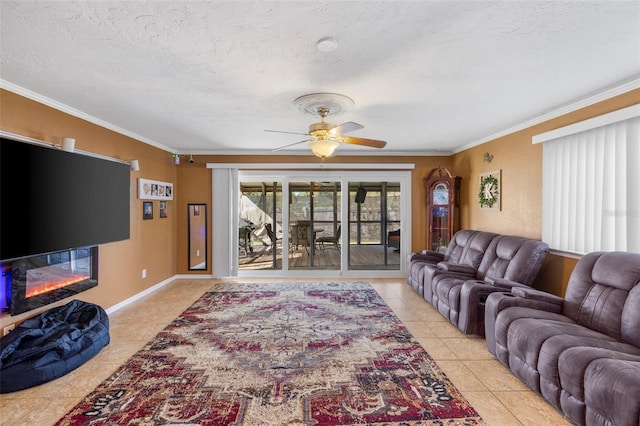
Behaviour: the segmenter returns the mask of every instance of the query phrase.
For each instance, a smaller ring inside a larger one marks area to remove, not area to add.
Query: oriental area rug
[[[484,422],[371,286],[366,283],[307,283],[219,283],[206,293],[59,421],[57,425],[150,425],[173,424],[209,425],[479,425]]]

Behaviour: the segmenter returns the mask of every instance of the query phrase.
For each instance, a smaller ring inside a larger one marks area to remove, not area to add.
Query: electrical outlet
[[[15,324],[11,324],[6,326],[5,326],[3,330],[3,336],[5,336],[15,329]]]
[[[146,269],[142,269],[142,277],[143,279],[146,278],[147,274],[147,270]]]

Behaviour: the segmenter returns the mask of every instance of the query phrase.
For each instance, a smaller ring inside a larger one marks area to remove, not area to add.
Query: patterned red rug
[[[172,424],[232,425],[480,425],[482,420],[374,290],[367,283],[314,283],[250,284],[227,283],[217,285],[197,301],[59,421],[56,425],[149,425]]]

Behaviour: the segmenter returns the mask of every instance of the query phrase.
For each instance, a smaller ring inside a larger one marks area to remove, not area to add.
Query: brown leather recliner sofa
[[[493,292],[504,292],[515,286],[529,287],[533,284],[548,250],[547,244],[534,240],[516,236],[500,235],[487,232],[465,230],[456,232],[447,252],[450,256],[441,262],[429,261],[430,252],[410,258],[408,268],[408,283],[441,313],[462,331],[468,334],[473,333],[482,335],[484,331],[484,302],[487,295]]]
[[[621,252],[598,252],[585,255],[580,259],[571,275],[564,298],[528,288],[513,288],[510,293],[496,293],[488,295],[485,316],[487,349],[528,386],[565,413],[568,419],[579,425],[599,425],[636,426],[640,423],[640,254]]]
[[[423,287],[424,285],[424,267],[427,265],[435,265],[441,262],[455,263],[457,264],[467,262],[473,266],[473,257],[477,251],[475,247],[472,249],[470,244],[474,241],[486,240],[488,238],[474,238],[479,234],[483,234],[487,235],[489,240],[486,244],[488,246],[489,242],[497,234],[485,233],[474,230],[460,230],[453,235],[445,253],[424,250],[420,253],[413,253],[408,257],[407,268],[407,283],[418,293],[424,297]],[[477,260],[476,267],[479,265],[479,260]]]
[[[467,242],[461,256],[458,260],[451,260],[425,266],[422,272],[422,278],[423,298],[437,308],[437,296],[434,304],[434,292],[435,288],[434,284],[440,279],[447,277],[469,279],[475,278],[477,272],[484,258],[486,252],[491,244],[498,235],[493,233],[477,231]]]
[[[446,274],[435,277],[431,283],[433,294],[432,305],[462,331],[466,334],[484,335],[484,311],[486,298],[490,293],[507,291],[515,287],[523,287],[530,288],[536,278],[548,251],[548,244],[539,241],[517,236],[499,235],[492,240],[485,252],[474,276],[470,277],[460,277]]]

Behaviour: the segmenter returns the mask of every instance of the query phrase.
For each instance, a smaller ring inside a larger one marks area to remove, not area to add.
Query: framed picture
[[[138,178],[138,199],[163,200],[173,200],[173,184],[171,183],[146,179]]]
[[[159,217],[162,218],[167,218],[168,216],[167,206],[167,202],[165,201],[160,201],[159,204]]]
[[[153,203],[149,201],[150,202],[143,202],[143,220],[146,220],[153,219]]]
[[[497,170],[491,172],[480,174],[479,191],[478,196],[481,209],[501,210],[501,195],[502,189],[501,174],[501,170]]]

